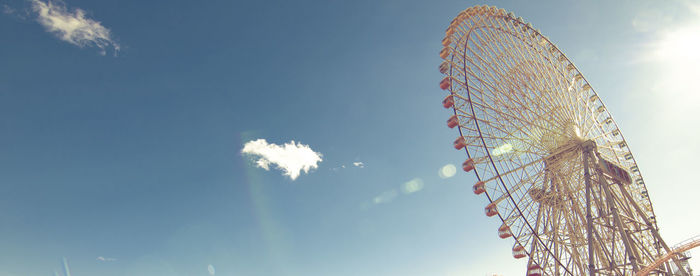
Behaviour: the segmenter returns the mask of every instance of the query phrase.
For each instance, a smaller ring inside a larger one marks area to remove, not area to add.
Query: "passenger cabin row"
[[[502,240],[513,236],[508,225],[504,223],[501,227],[498,228],[498,235]],[[494,216],[498,214],[497,206],[495,202],[490,202],[485,208],[485,214],[490,217]],[[465,138],[462,135],[453,142],[453,147],[459,151],[467,146]],[[448,47],[451,42],[449,38],[450,32],[447,37],[443,40],[443,46],[446,46],[440,53],[440,57],[444,59],[449,55],[449,49]],[[513,248],[513,256],[516,258],[522,258],[528,255],[522,246],[518,245]],[[462,165],[462,169],[466,172],[474,171],[475,165],[473,158],[468,158]],[[485,192],[485,181],[478,181],[473,187],[473,192],[477,195],[481,194]],[[451,94],[443,99],[442,104],[444,108],[453,108],[455,103],[453,95]],[[452,82],[450,76],[443,78],[439,85],[441,89],[446,90],[450,89]],[[453,128],[459,125],[459,118],[456,114],[447,119],[447,125],[449,128]],[[439,68],[440,72],[444,74],[449,70],[449,65],[447,62],[443,62]],[[538,276],[541,274],[531,274],[529,269],[528,271],[528,275]]]
[[[464,12],[453,20],[446,31],[446,36],[442,41],[443,48],[439,54],[442,59],[447,59],[451,53],[452,36],[460,22],[467,15]],[[504,222],[498,229],[498,238],[505,239],[513,236],[509,225]],[[512,250],[513,257],[518,259],[526,257],[528,254],[524,247],[518,243]],[[528,265],[527,276],[541,276],[544,270],[537,264]],[[499,214],[496,202],[491,202],[485,208],[485,214],[489,217],[495,216]],[[440,81],[439,86],[442,90],[451,90],[453,82],[451,76],[446,76]],[[443,99],[442,104],[444,108],[455,108],[455,102],[454,94],[450,91],[452,93]],[[464,136],[459,136],[453,143],[453,147],[458,150],[466,148],[467,142]],[[486,192],[484,181],[479,181],[473,185],[473,193],[479,195]],[[469,158],[462,164],[462,168],[465,172],[469,172],[475,169],[475,162],[473,158]],[[460,125],[459,117],[455,114],[450,117],[447,121],[447,127],[452,128]],[[451,68],[451,64],[447,61],[443,61],[439,67],[439,72],[446,75]],[[515,19],[513,13],[506,15],[519,23],[524,24],[522,18]],[[486,6],[480,11],[490,11],[497,14],[495,9]],[[591,87],[585,84],[583,89],[587,90]],[[532,28],[529,23],[522,28]],[[476,12],[476,10],[469,10],[468,13]],[[498,11],[504,15],[505,11]]]

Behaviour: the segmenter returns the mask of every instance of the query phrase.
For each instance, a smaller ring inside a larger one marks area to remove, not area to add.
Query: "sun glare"
[[[674,112],[685,112],[692,107],[694,100],[700,99],[698,88],[692,85],[700,74],[700,29],[700,20],[694,19],[664,32],[660,32],[658,40],[650,45],[651,47],[647,53],[647,57],[656,67],[656,80],[653,88],[661,98],[659,98],[669,106],[674,106]]]
[[[700,38],[700,21],[696,21],[691,24],[684,26],[679,29],[667,33],[657,45],[654,53],[655,57],[661,60],[669,62],[679,62],[688,65],[695,65],[694,63],[700,60]]]

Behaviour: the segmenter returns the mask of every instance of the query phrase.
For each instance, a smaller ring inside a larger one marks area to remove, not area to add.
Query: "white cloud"
[[[97,260],[105,262],[117,261],[117,259],[116,258],[112,258],[100,256],[96,258],[98,259]]]
[[[301,170],[308,174],[309,170],[318,168],[318,163],[322,162],[322,154],[314,151],[307,145],[291,141],[282,145],[278,145],[269,143],[264,139],[257,139],[259,140],[250,141],[245,144],[241,152],[245,154],[253,155],[259,157],[256,161],[257,166],[266,170],[270,170],[270,164],[275,164],[277,168],[281,169],[285,175],[294,180],[300,175]]]
[[[115,53],[119,51],[120,47],[112,38],[110,30],[102,26],[100,22],[85,17],[85,11],[80,9],[76,9],[72,12],[67,9],[63,3],[59,1],[53,2],[52,1],[44,2],[40,0],[30,0],[32,4],[32,8],[37,14],[37,21],[45,27],[50,32],[54,34],[60,39],[80,47],[91,46],[95,46],[101,49],[101,53],[104,55],[110,46],[114,49]]]
[[[353,162],[353,164],[355,167],[364,168],[364,163],[362,162]]]

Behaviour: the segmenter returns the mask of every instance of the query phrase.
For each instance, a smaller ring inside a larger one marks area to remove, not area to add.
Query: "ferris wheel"
[[[644,270],[657,275],[686,274],[676,257],[664,264],[655,264],[656,260],[672,251],[659,234],[652,205],[641,174],[622,132],[595,91],[573,64],[551,41],[523,19],[496,7],[476,6],[462,11],[447,28],[440,57],[445,60],[439,66],[440,72],[446,75],[439,86],[450,94],[443,100],[443,106],[455,112],[446,123],[460,132],[453,146],[466,152],[463,170],[475,173],[478,180],[473,187],[473,192],[486,198],[485,215],[501,219],[502,223],[497,232],[500,238],[514,240],[512,253],[515,258],[527,258],[527,275],[632,275]]]

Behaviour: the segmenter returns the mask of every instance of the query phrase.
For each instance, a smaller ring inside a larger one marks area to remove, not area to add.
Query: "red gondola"
[[[460,150],[466,146],[466,143],[464,137],[461,136],[457,138],[453,143],[455,149]]]
[[[493,203],[488,204],[485,208],[485,212],[487,216],[491,217],[497,214],[498,214],[497,208],[495,203],[491,202]]]
[[[441,89],[446,90],[450,88],[451,86],[451,81],[450,77],[445,77],[440,83],[440,85],[439,85]]]
[[[449,55],[450,53],[450,49],[448,47],[444,47],[439,54],[439,55],[442,59],[446,59]]]
[[[454,100],[452,95],[448,95],[442,102],[444,108],[450,108],[454,106]]]
[[[449,128],[453,128],[459,124],[459,119],[458,121],[457,115],[452,115],[447,121],[447,125]]]
[[[445,37],[442,41],[442,45],[445,47],[449,46],[451,42],[450,38],[449,37]]]
[[[465,172],[469,172],[473,170],[474,168],[474,163],[473,159],[469,158],[462,164],[462,167]]]
[[[474,194],[478,195],[484,193],[485,191],[485,186],[483,181],[479,181],[473,186],[473,190]]]
[[[439,69],[440,73],[444,74],[448,74],[447,73],[450,67],[448,62],[446,61],[444,61],[440,64]]]

